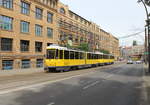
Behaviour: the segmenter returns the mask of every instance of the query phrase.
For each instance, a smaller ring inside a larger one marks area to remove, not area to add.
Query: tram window
[[[95,59],[97,59],[97,54],[95,54]]]
[[[98,59],[98,54],[96,54],[96,59]]]
[[[69,59],[69,51],[66,51],[65,49],[64,54],[64,59]]]
[[[94,54],[90,54],[92,55],[91,59],[94,59]]]
[[[84,53],[80,52],[80,59],[84,59]]]
[[[96,59],[98,59],[98,54],[96,54]]]
[[[108,59],[108,55],[106,55],[106,59]]]
[[[89,59],[89,53],[87,53],[87,59]]]
[[[75,59],[79,59],[79,52],[75,52]]]
[[[100,55],[100,59],[103,59],[103,55]]]
[[[95,54],[93,54],[93,59],[95,59]]]
[[[106,56],[104,54],[103,58],[106,59]]]
[[[70,59],[74,59],[74,51],[70,51]]]
[[[54,59],[55,55],[55,50],[50,49],[52,50],[47,50],[47,57],[45,58],[50,59]]]
[[[105,58],[103,59],[106,59],[106,55],[102,56]]]
[[[59,59],[58,49],[56,49],[56,54],[55,59]]]
[[[110,56],[110,59],[112,59],[112,56]]]
[[[92,55],[93,54],[89,53],[89,59],[92,59]]]
[[[60,59],[63,59],[63,50],[60,50],[59,56],[60,54]]]
[[[96,59],[96,54],[93,54],[93,59]]]
[[[104,56],[107,58],[105,59],[108,59],[108,55]]]
[[[94,54],[94,59],[96,59],[96,54]]]
[[[97,53],[97,59],[99,59],[99,55]]]

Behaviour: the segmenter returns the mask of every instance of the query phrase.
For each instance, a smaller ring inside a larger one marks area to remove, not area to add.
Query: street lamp
[[[145,42],[146,40],[145,44],[147,45],[147,34],[148,34],[148,52],[146,52],[145,55],[147,53],[148,55],[148,59],[149,63],[147,64],[149,64],[148,69],[149,74],[150,72],[150,53],[149,55],[150,51],[150,22],[149,15],[148,11],[147,6],[150,6],[150,0],[138,0],[138,3],[142,2],[142,3],[144,6],[146,13],[147,20],[146,21],[145,34],[145,39],[146,37]],[[147,49],[147,46],[146,47],[145,49]],[[147,27],[148,28],[146,28],[146,27]],[[147,32],[146,30],[147,29]]]

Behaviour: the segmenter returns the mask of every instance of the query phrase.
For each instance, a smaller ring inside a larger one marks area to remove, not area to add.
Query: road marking
[[[31,88],[36,87],[37,87],[45,85],[54,83],[59,82],[65,80],[71,79],[77,77],[79,77],[91,74],[96,73],[94,72],[89,72],[91,73],[87,73],[73,76],[61,79],[50,81],[43,82],[41,83],[31,85],[19,87],[12,89],[1,91],[0,90],[0,95],[6,94],[9,93],[18,91]]]
[[[105,77],[107,78],[106,79],[113,77],[115,75],[109,75]]]
[[[47,105],[54,105],[56,103],[52,102]]]
[[[82,88],[85,89],[86,89],[95,85],[99,83],[101,81],[97,81],[84,87]]]

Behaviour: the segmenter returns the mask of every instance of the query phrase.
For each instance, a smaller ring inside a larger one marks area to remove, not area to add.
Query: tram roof
[[[46,48],[48,49],[54,49],[65,50],[72,51],[83,52],[85,51],[75,50],[66,48],[68,47],[64,47],[57,45],[51,45]]]
[[[48,49],[55,49],[64,50],[68,50],[66,47],[62,47],[58,45],[51,45],[46,48]]]

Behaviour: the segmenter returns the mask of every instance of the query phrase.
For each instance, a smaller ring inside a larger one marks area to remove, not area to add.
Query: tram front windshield
[[[47,52],[47,57],[46,55],[47,59],[54,59],[55,58],[55,54],[56,50],[54,49],[48,49]]]

